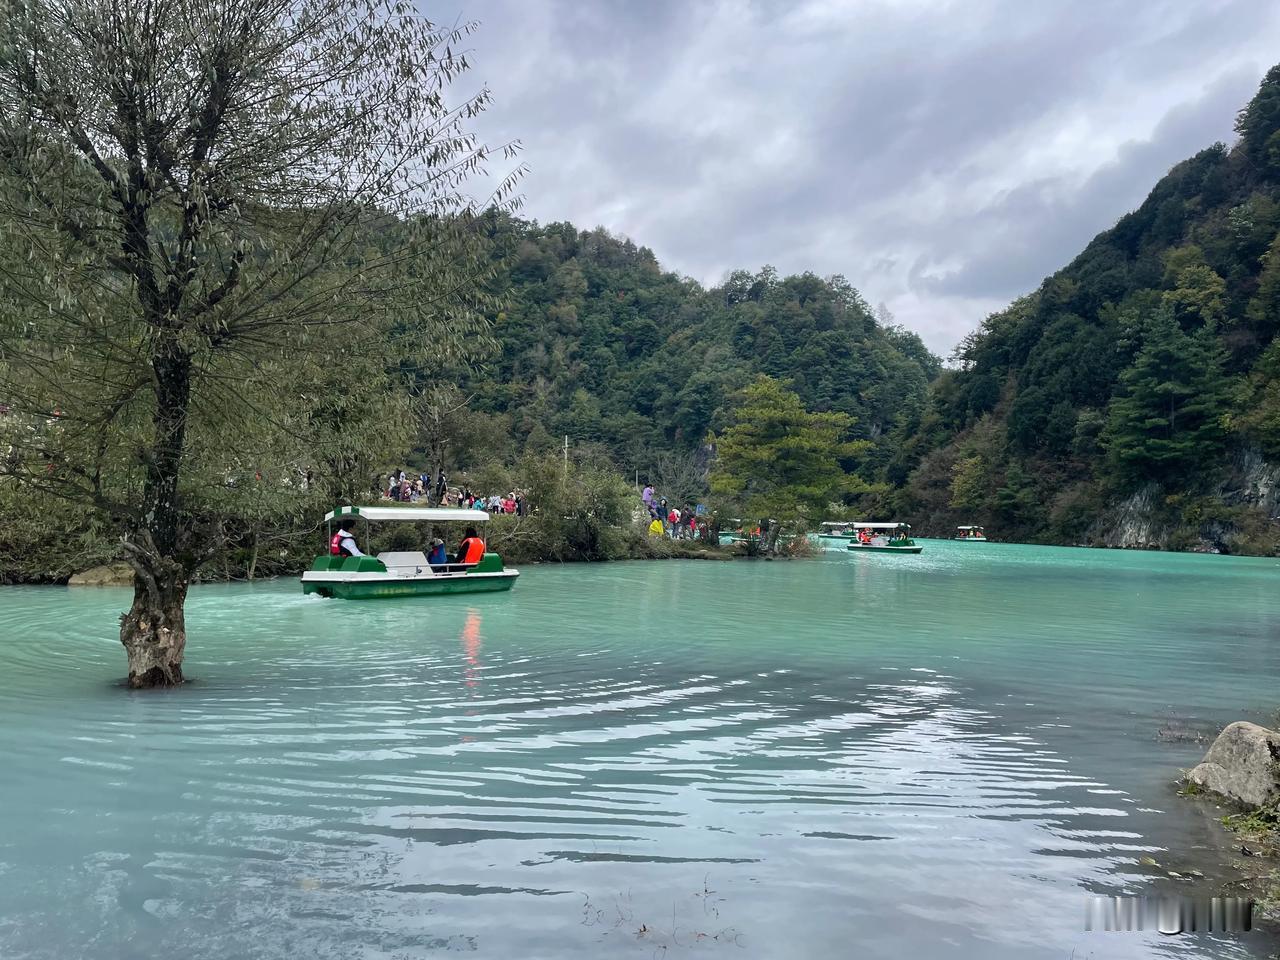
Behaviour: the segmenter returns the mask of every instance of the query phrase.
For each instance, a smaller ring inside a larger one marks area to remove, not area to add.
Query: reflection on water
[[[1173,881],[1138,860],[1173,863],[1180,848],[1213,841],[1212,825],[1173,794],[1168,781],[1203,748],[1158,742],[1154,733],[1170,712],[1215,724],[1268,705],[1276,683],[1273,639],[1280,614],[1276,563],[931,542],[919,558],[841,555],[800,563],[654,563],[530,569],[511,595],[347,603],[299,597],[293,584],[201,588],[192,594],[189,687],[171,693],[131,695],[112,686],[122,661],[110,629],[125,596],[113,591],[10,589],[1,706],[0,956],[419,958],[454,950],[495,957],[1056,957],[1253,956],[1266,952],[1259,937],[1197,939],[1082,933],[1087,894],[1164,891]]]

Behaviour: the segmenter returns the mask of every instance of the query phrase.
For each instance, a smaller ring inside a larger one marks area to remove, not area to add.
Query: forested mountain
[[[723,285],[711,289],[661,268],[651,251],[598,230],[584,232],[567,223],[540,225],[505,218],[494,221],[496,288],[504,291],[510,306],[498,316],[493,333],[499,345],[496,359],[462,384],[469,416],[470,448],[490,456],[504,445],[508,453],[559,446],[566,434],[573,445],[602,444],[625,473],[676,472],[702,455],[703,443],[727,397],[762,372],[789,381],[811,410],[844,412],[855,418],[854,437],[874,441],[867,455],[853,466],[867,477],[880,473],[889,458],[888,435],[923,414],[928,385],[942,367],[916,335],[895,326],[882,310],[879,320],[844,277],[821,278],[810,274],[781,278],[768,266],[758,273],[734,272]]]
[[[1031,294],[989,318],[957,348],[957,367],[935,381],[926,409],[898,426],[899,449],[884,476],[902,489],[883,506],[918,518],[934,530],[959,522],[988,523],[1001,537],[1272,552],[1276,549],[1280,451],[1280,165],[1280,66],[1269,71],[1256,98],[1238,115],[1235,147],[1214,144],[1168,172],[1140,207],[1094,239],[1078,257]]]

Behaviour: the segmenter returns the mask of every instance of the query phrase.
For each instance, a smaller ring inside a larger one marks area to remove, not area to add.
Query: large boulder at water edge
[[[1280,799],[1280,733],[1253,723],[1240,721],[1228,725],[1214,742],[1201,762],[1189,772],[1188,779],[1195,784],[1249,806],[1260,806]]]
[[[116,586],[133,585],[133,570],[128,564],[122,563],[107,565],[97,566],[71,576],[68,585],[85,586]]]

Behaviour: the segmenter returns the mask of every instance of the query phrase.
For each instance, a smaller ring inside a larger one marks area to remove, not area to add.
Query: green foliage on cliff
[[[963,522],[987,522],[1009,538],[1078,541],[1098,536],[1097,519],[1132,494],[1143,491],[1176,525],[1191,522],[1178,515],[1185,498],[1214,501],[1221,509],[1249,503],[1239,491],[1246,464],[1280,456],[1280,159],[1280,66],[1269,71],[1257,96],[1238,116],[1239,141],[1232,149],[1217,143],[1175,167],[1157,184],[1143,204],[1093,240],[1079,256],[1030,295],[986,319],[955,351],[955,368],[934,381],[928,404],[896,434],[899,450],[885,465],[885,478],[901,486],[892,507],[936,528]]]
[[[1142,330],[1142,345],[1132,364],[1120,374],[1118,390],[1112,401],[1104,441],[1108,455],[1107,470],[1124,485],[1135,486],[1151,481],[1190,486],[1207,463],[1219,462],[1227,442],[1224,420],[1230,399],[1227,379],[1223,375],[1223,350],[1211,325],[1201,327],[1192,334],[1185,333],[1168,306],[1156,309]]]

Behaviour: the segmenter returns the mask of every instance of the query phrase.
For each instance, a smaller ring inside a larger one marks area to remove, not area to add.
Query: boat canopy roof
[[[970,526],[958,526],[957,529],[960,530],[982,530],[985,528],[979,525],[972,525]]]
[[[823,527],[845,527],[857,525],[850,521],[824,521],[819,525]]]
[[[909,528],[910,525],[902,522],[854,522],[847,525],[860,529],[883,530],[894,530],[898,529]]]
[[[386,507],[381,506],[344,506],[336,508],[325,516],[326,521],[351,516],[357,516],[368,521],[386,521],[483,522],[489,520],[489,514],[482,510],[451,508]]]

